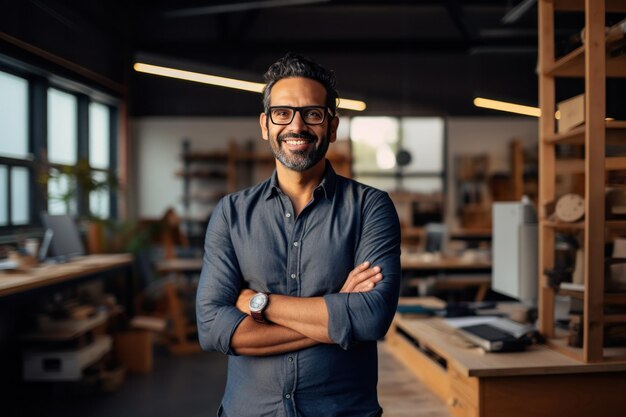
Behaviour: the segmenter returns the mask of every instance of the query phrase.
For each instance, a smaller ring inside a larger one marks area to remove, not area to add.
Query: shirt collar
[[[337,175],[328,159],[326,159],[326,164],[324,174],[322,180],[319,185],[315,188],[314,193],[315,194],[322,192],[326,199],[332,199],[336,189]],[[275,168],[270,178],[268,190],[265,195],[265,199],[267,200],[281,192],[281,191],[278,185],[277,172]]]

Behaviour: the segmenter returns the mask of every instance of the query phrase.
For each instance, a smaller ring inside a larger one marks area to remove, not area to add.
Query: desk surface
[[[435,257],[429,259],[421,254],[401,254],[401,265],[402,269],[419,270],[486,270],[491,269],[491,263],[489,262],[464,260],[461,258],[453,258]]]
[[[28,271],[3,271],[0,275],[0,297],[18,293],[54,284],[59,283],[129,265],[133,262],[130,254],[103,254],[101,255],[90,255],[76,258],[69,262],[61,264],[48,264],[33,268]]]
[[[203,258],[173,258],[171,259],[165,259],[157,262],[157,270],[162,273],[167,272],[190,272],[201,271],[203,263]]]
[[[533,345],[527,351],[512,353],[486,353],[482,349],[472,346],[442,320],[438,318],[431,319],[403,317],[397,315],[395,321],[396,326],[418,341],[448,360],[454,362],[458,370],[467,377],[488,377],[529,375],[564,374],[602,372],[614,372],[626,370],[626,363],[603,363],[587,364],[572,359],[554,350],[542,345]]]

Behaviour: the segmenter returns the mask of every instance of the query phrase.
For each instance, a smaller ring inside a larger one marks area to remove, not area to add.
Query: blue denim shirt
[[[279,190],[276,174],[261,184],[227,196],[220,201],[213,212],[206,233],[204,262],[197,294],[197,312],[199,336],[203,349],[229,354],[227,384],[220,412],[229,417],[294,416],[373,416],[380,412],[377,396],[377,354],[376,341],[385,335],[396,310],[400,284],[400,233],[398,217],[392,202],[386,193],[337,175],[326,160],[326,171],[310,202],[296,218],[290,199]],[[321,344],[297,351],[265,357],[236,355],[230,347],[231,336],[245,315],[234,306],[240,290],[247,287],[255,290],[300,297],[324,297],[329,316],[329,336],[335,344]],[[381,267],[384,277],[372,291],[364,293],[339,293],[350,271],[365,260]]]

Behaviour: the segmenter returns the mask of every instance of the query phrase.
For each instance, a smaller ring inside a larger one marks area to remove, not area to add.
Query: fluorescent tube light
[[[262,92],[264,85],[263,83],[252,82],[217,76],[188,71],[165,67],[142,63],[135,63],[133,67],[135,71],[145,73],[179,79],[207,84],[225,87],[260,93]]]
[[[145,63],[138,62],[133,65],[134,71],[150,74],[196,82],[258,93],[262,93],[265,84],[218,76],[189,71],[154,65]],[[362,101],[342,98],[338,98],[338,108],[358,111],[362,111],[366,109],[366,103]]]
[[[477,97],[473,102],[476,107],[478,107],[496,110],[508,112],[536,117],[540,117],[541,112],[540,108],[522,105],[501,101]]]

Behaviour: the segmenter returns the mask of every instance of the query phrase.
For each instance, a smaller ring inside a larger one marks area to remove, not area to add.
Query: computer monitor
[[[68,260],[74,257],[85,255],[85,249],[75,222],[70,215],[51,215],[45,212],[41,214],[43,224],[47,231],[46,234],[51,237],[48,255],[61,260]]]
[[[538,294],[538,239],[537,217],[534,207],[530,202],[524,201],[520,202],[498,202],[493,204],[492,269],[492,291],[514,298],[523,303],[532,307],[536,307]]]

